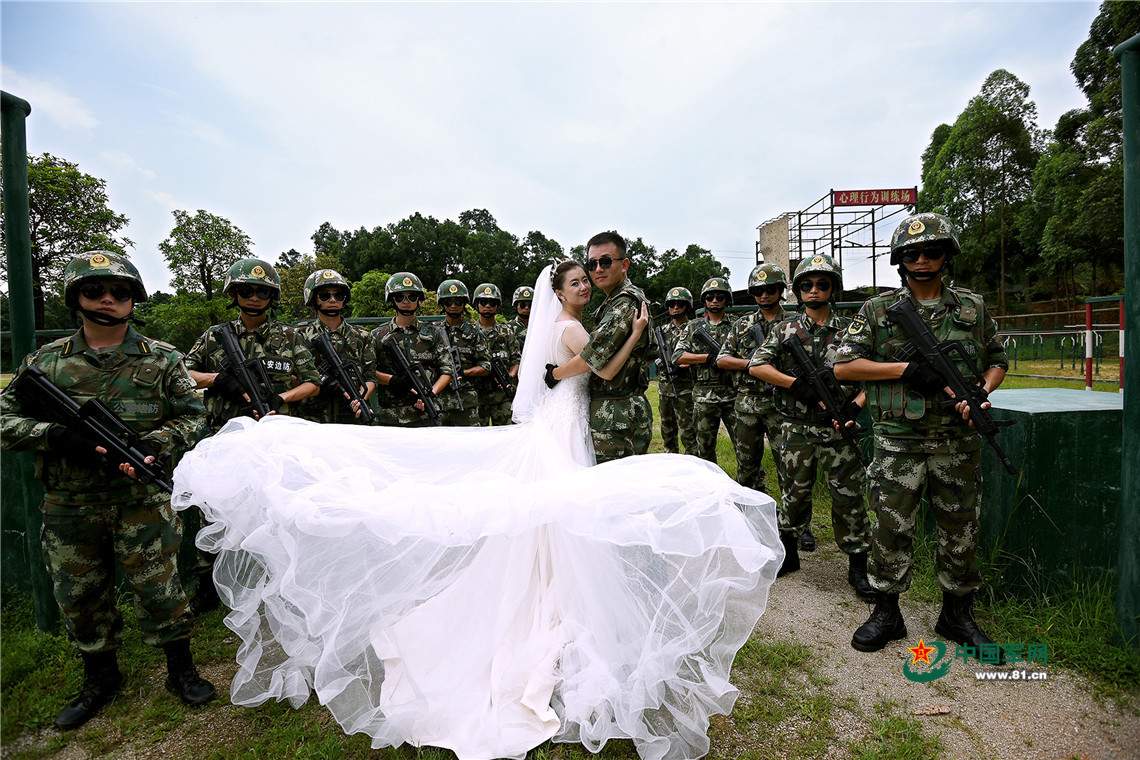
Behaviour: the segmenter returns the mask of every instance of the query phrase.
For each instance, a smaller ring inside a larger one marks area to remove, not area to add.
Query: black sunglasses
[[[825,293],[831,290],[832,284],[829,279],[809,280],[800,280],[799,286],[799,290],[805,294],[815,288],[821,292]]]
[[[423,300],[420,294],[412,292],[405,292],[401,293],[396,293],[392,295],[392,300],[396,302],[409,302],[418,303]]]
[[[755,296],[766,295],[780,295],[784,289],[784,284],[769,284],[767,285],[762,285],[754,286],[749,289],[750,294]]]
[[[348,294],[342,290],[331,290],[327,291],[319,291],[316,293],[316,297],[320,302],[327,302],[333,300],[343,303],[347,302],[348,298]]]
[[[79,285],[79,293],[84,297],[90,300],[96,300],[101,298],[108,290],[112,296],[116,301],[125,303],[133,298],[133,293],[130,287],[122,284],[114,284],[107,288],[103,283],[97,282],[87,282]]]
[[[901,259],[904,263],[913,264],[917,262],[919,257],[923,256],[930,261],[937,261],[942,259],[945,254],[945,249],[939,246],[928,248],[910,248],[904,251],[901,255]]]
[[[475,302],[476,306],[498,306],[500,302],[494,299],[477,299]]]
[[[440,300],[439,304],[444,307],[454,306],[459,305],[463,305],[466,299],[460,298],[455,298],[449,297]]]
[[[603,269],[608,269],[613,265],[614,261],[618,261],[623,260],[624,257],[613,258],[608,255],[603,255],[595,259],[587,259],[586,268],[589,271],[595,271],[599,266]]]
[[[260,300],[269,300],[272,296],[274,291],[267,287],[261,286],[256,287],[246,284],[239,284],[232,288],[233,292],[240,298],[249,299],[255,296]]]
[[[713,293],[708,293],[703,296],[703,299],[706,303],[714,301],[727,301],[727,294],[723,292],[711,292]]]
[[[690,304],[685,301],[670,301],[666,303],[666,308],[671,308],[678,307],[687,308]]]

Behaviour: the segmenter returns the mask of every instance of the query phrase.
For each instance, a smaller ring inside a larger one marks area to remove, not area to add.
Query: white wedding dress
[[[694,457],[664,454],[635,457],[595,466],[588,428],[587,376],[568,379],[549,392],[540,380],[547,359],[571,359],[560,338],[568,322],[554,322],[545,295],[537,296],[515,406],[516,426],[409,429],[314,424],[293,418],[235,419],[184,457],[175,471],[174,508],[201,505],[210,524],[198,534],[197,546],[218,554],[213,579],[230,610],[225,623],[241,637],[231,694],[234,704],[257,705],[273,698],[301,706],[314,691],[347,733],[366,732],[376,748],[404,743],[448,747],[462,759],[521,757],[546,740],[581,742],[595,752],[610,738],[633,738],[641,758],[678,760],[706,755],[709,715],[729,712],[738,693],[728,680],[732,659],[756,626],[782,558],[772,499],[734,483],[717,467]],[[552,293],[541,275],[535,291]]]

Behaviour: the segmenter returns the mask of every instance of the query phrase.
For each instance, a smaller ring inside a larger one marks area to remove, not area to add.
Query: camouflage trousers
[[[678,438],[684,447],[684,453],[696,455],[696,440],[693,422],[693,400],[691,388],[682,390],[676,395],[669,395],[660,391],[661,385],[659,383],[659,408],[661,424],[661,430],[665,451],[669,453],[680,453]]]
[[[733,438],[737,463],[737,482],[747,487],[764,492],[768,492],[765,472],[763,466],[764,439],[766,434],[771,439],[779,439],[779,422],[782,418],[772,413],[765,413],[762,404],[766,400],[740,393],[736,398],[734,411],[735,423],[735,434]],[[775,430],[768,426],[770,417],[776,421]]]
[[[497,426],[503,426],[512,424],[512,418],[511,401],[508,399],[501,401],[480,403],[478,409],[478,421],[484,426],[492,425]]]
[[[956,595],[967,594],[981,587],[982,581],[976,558],[980,532],[979,509],[981,486],[981,450],[949,453],[907,452],[886,451],[876,447],[874,460],[869,471],[871,503],[877,515],[868,580],[877,590],[888,593],[902,593],[910,587],[914,560],[914,532],[922,495],[925,490],[937,526],[936,579],[941,588]]]
[[[730,390],[722,394],[716,389],[694,390],[693,417],[696,434],[697,456],[717,464],[716,442],[722,420],[734,447],[736,434],[735,407],[735,394]]]
[[[466,404],[462,412],[457,408],[445,410],[441,412],[441,420],[443,426],[463,427],[479,427],[480,423],[478,412],[478,407],[467,407]]]
[[[117,650],[122,642],[123,620],[116,604],[115,566],[121,567],[134,592],[136,612],[144,643],[155,646],[190,637],[191,625],[186,599],[177,568],[176,557],[181,538],[181,522],[171,509],[165,493],[115,504],[76,506],[64,514],[57,508],[43,514],[42,541],[44,561],[53,581],[53,590],[71,640],[82,653],[96,653]]]
[[[846,554],[868,553],[871,537],[871,527],[864,496],[866,474],[855,454],[837,432],[819,426],[785,422],[782,427],[782,457],[784,461],[785,479],[782,504],[778,514],[778,527],[781,532],[789,532],[798,537],[810,523],[812,514],[812,492],[817,479],[818,468],[822,467],[830,494],[832,524],[837,545]]]
[[[392,407],[381,406],[377,410],[374,424],[382,426],[414,428],[421,427],[430,427],[434,424],[428,414],[417,409],[409,403],[408,405]]]
[[[785,462],[783,455],[783,423],[784,417],[777,411],[773,409],[763,414],[763,421],[776,473],[777,486],[775,490],[781,497],[786,487],[787,481]]]
[[[634,396],[622,398],[593,398],[590,404],[590,424],[597,464],[634,455],[647,453],[652,435],[652,408],[644,394]]]

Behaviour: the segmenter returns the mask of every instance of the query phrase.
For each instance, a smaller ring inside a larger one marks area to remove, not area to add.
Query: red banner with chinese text
[[[858,190],[848,191],[833,191],[833,205],[838,206],[869,205],[884,205],[899,204],[914,205],[916,201],[916,188],[903,188],[900,189]]]

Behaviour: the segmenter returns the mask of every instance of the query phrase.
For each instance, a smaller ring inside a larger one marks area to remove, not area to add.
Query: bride
[[[782,556],[771,498],[738,485],[713,465],[695,457],[667,454],[638,456],[594,466],[585,375],[564,379],[550,391],[542,380],[546,365],[570,361],[589,338],[579,321],[591,287],[578,263],[565,261],[539,275],[514,407],[516,425],[489,428],[405,429],[320,425],[289,417],[238,418],[184,457],[175,471],[174,508],[201,506],[209,523],[197,536],[200,548],[217,553],[214,582],[231,611],[224,622],[241,637],[231,694],[234,704],[256,705],[275,698],[300,707],[314,691],[347,733],[366,732],[375,748],[406,743],[451,748],[461,759],[520,758],[543,741],[579,742],[596,753],[610,738],[630,738],[645,760],[695,758],[707,754],[709,715],[730,712],[738,692],[727,680],[733,658],[759,620]],[[642,314],[631,340],[645,327]]]

